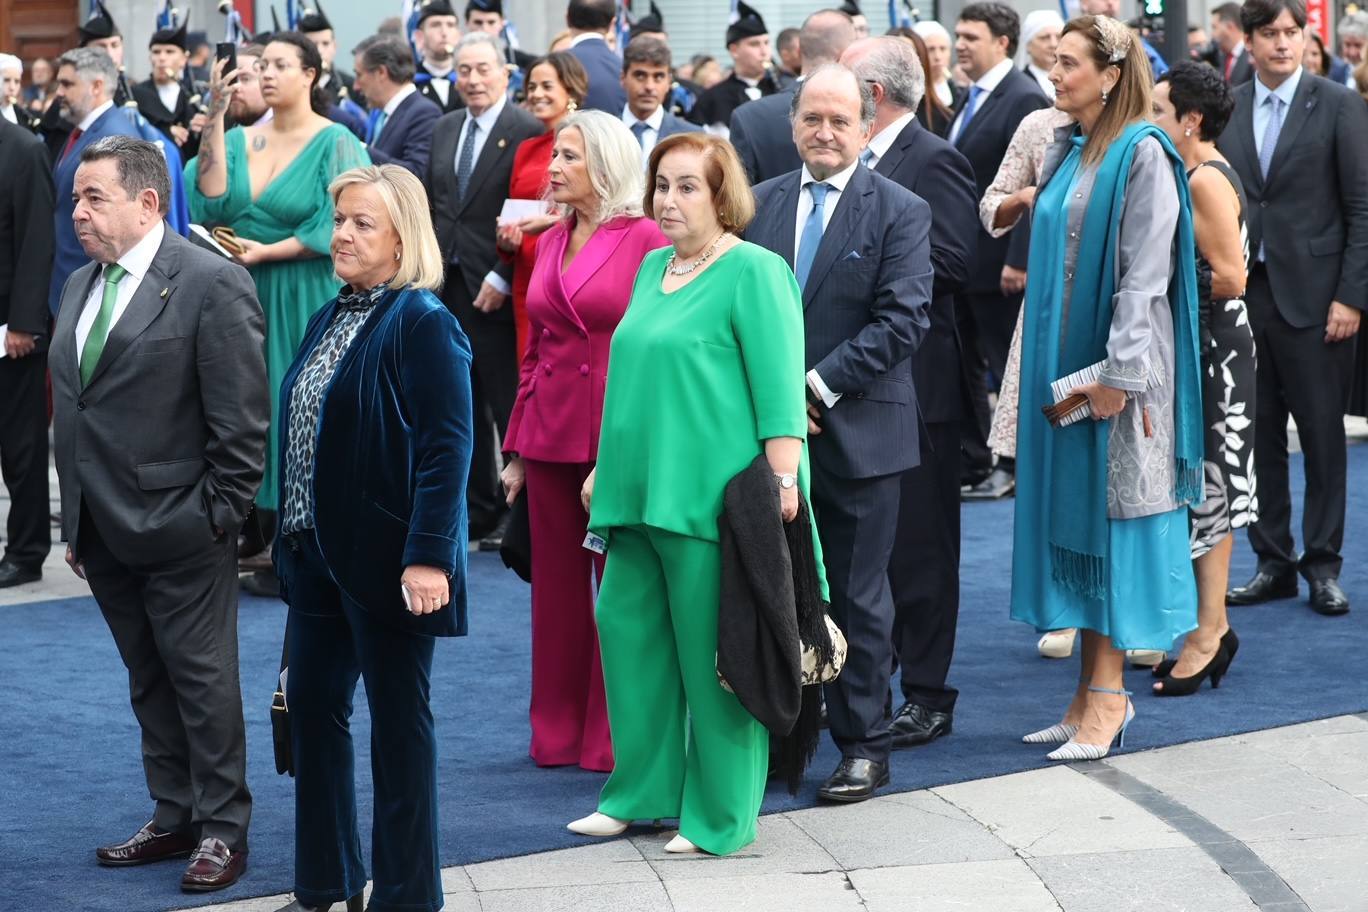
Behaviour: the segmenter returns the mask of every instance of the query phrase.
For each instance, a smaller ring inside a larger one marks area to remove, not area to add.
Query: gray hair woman
[[[578,492],[595,465],[610,340],[628,305],[637,272],[647,253],[668,243],[652,219],[642,217],[643,183],[638,142],[619,118],[597,111],[582,111],[565,118],[557,128],[548,175],[550,197],[565,212],[539,239],[526,304],[530,330],[516,399],[504,443],[507,462],[502,478],[510,505],[526,487],[531,540],[532,627],[531,756],[541,766],[577,764],[591,770],[610,771],[613,761],[594,615],[594,577],[602,575],[604,560],[581,547],[588,518]]]
[[[437,849],[436,739],[428,695],[435,637],[465,635],[466,482],[472,447],[470,351],[466,336],[433,290],[441,285],[442,264],[422,183],[402,166],[387,165],[349,170],[331,182],[333,269],[348,284],[309,321],[299,353],[283,379],[280,401],[280,544],[274,556],[287,605],[287,697],[296,780],[295,898],[286,911],[317,910],[345,901],[348,912],[360,912],[367,876],[357,832],[353,750],[347,722],[358,677],[364,678],[376,743],[386,747],[374,753],[373,908],[437,909],[443,900]]]

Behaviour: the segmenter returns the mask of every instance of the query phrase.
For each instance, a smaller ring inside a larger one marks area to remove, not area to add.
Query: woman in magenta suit
[[[567,215],[539,236],[527,298],[530,334],[521,365],[519,388],[505,443],[507,464],[502,477],[510,502],[526,486],[532,547],[532,620],[531,757],[541,766],[577,764],[590,770],[611,771],[613,761],[594,615],[594,575],[602,576],[603,559],[582,547],[588,518],[580,499],[580,488],[595,464],[610,340],[628,305],[635,276],[645,254],[668,243],[652,220],[642,217],[643,190],[639,144],[619,118],[597,111],[582,111],[568,117],[557,127],[548,176],[551,197]]]

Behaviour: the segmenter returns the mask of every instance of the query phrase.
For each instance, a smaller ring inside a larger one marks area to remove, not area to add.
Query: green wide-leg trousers
[[[767,775],[768,733],[717,680],[716,662],[721,550],[717,543],[643,526],[613,528],[596,613],[615,762],[614,769],[599,797],[599,812],[620,819],[679,818],[681,835],[701,849],[720,856],[753,842]]]

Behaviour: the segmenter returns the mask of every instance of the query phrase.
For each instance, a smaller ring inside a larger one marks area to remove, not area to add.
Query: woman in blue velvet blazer
[[[422,184],[400,166],[383,165],[344,172],[329,187],[336,208],[331,249],[335,271],[348,285],[310,321],[303,344],[283,382],[280,404],[280,544],[274,552],[283,596],[289,606],[286,691],[296,776],[295,900],[280,912],[323,909],[345,901],[348,912],[360,912],[367,875],[357,827],[352,744],[348,726],[356,682],[363,676],[372,719],[374,800],[372,909],[438,910],[443,898],[436,844],[436,740],[428,696],[435,637],[466,634],[466,483],[473,443],[469,343],[455,319],[431,291],[441,283],[442,265]]]

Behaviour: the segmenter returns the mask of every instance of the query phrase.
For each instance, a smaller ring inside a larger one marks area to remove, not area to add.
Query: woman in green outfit
[[[266,355],[272,391],[272,421],[264,477],[256,500],[260,512],[276,510],[277,437],[275,392],[294,358],[311,314],[335,296],[337,284],[328,254],[333,225],[333,206],[327,187],[343,171],[370,163],[363,146],[347,129],[320,115],[328,103],[316,85],[323,71],[317,47],[301,33],[287,32],[276,35],[267,45],[258,64],[262,97],[273,113],[268,123],[225,129],[224,116],[235,89],[236,71],[224,74],[222,60],[214,66],[209,114],[198,156],[187,164],[184,179],[193,222],[230,226],[246,249],[238,258],[253,276],[266,320]]]
[[[636,819],[679,818],[680,830],[666,851],[728,854],[754,841],[768,765],[768,733],[717,680],[716,663],[720,568],[718,524],[725,484],[764,452],[776,476],[783,518],[791,522],[798,510],[798,490],[806,488],[803,324],[800,293],[783,259],[736,236],[754,215],[754,201],[737,156],[726,142],[697,132],[669,137],[654,148],[649,164],[645,208],[674,246],[648,253],[638,274],[628,309],[612,339],[597,465],[583,491],[592,531],[606,542],[607,560],[596,611],[616,767],[600,794],[597,812],[568,825],[581,835],[614,836]]]

